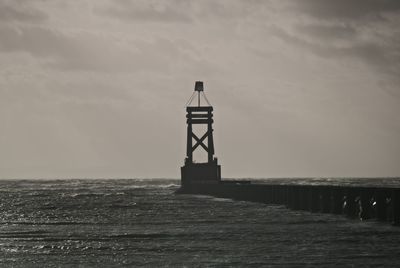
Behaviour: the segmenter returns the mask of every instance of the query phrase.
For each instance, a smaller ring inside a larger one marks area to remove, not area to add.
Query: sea
[[[289,210],[283,206],[240,201],[197,195],[178,195],[174,193],[179,187],[179,181],[174,179],[70,179],[66,180],[0,180],[0,267],[400,267],[400,227],[369,220],[349,219],[341,215],[323,214]],[[304,184],[373,185],[400,186],[399,179],[332,179],[271,179],[263,182],[279,182]]]

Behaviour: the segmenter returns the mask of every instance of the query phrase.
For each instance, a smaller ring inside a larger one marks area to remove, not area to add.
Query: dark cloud
[[[339,58],[355,58],[373,66],[382,72],[390,74],[399,75],[400,71],[400,47],[388,49],[383,41],[379,43],[371,41],[359,41],[355,40],[345,45],[338,46],[340,45],[331,44],[328,42],[314,42],[309,39],[296,35],[288,33],[287,31],[277,27],[271,27],[271,34],[276,37],[295,47],[306,50],[321,57],[334,59]]]
[[[42,27],[32,26],[0,26],[0,53],[27,53],[41,60],[42,65],[50,68],[68,71],[74,71],[87,70],[99,72],[135,72],[139,71],[164,72],[168,72],[175,59],[182,57],[190,58],[190,47],[182,50],[180,44],[173,43],[171,40],[159,38],[153,41],[144,41],[138,40],[132,44],[136,50],[131,50],[127,48],[122,48],[107,38],[84,32],[80,32],[73,34],[66,34],[62,32]]]
[[[19,1],[9,2],[5,1],[0,3],[0,21],[13,21],[30,22],[34,23],[35,22],[40,22],[44,21],[48,18],[47,14],[31,6],[27,6]]]
[[[396,0],[325,0],[302,0],[300,1],[293,1],[294,7],[296,9],[304,12],[312,16],[323,19],[357,19],[368,16],[370,18],[382,18],[382,12],[400,11],[400,1]]]
[[[362,61],[372,66],[381,72],[396,76],[400,75],[400,46],[398,41],[400,37],[398,29],[400,26],[392,17],[396,14],[400,15],[400,1],[396,0],[301,0],[290,2],[289,9],[294,14],[308,14],[311,18],[293,22],[292,27],[292,31],[285,30],[276,25],[272,30],[273,35],[298,48],[304,49],[321,57],[330,58],[354,58]]]

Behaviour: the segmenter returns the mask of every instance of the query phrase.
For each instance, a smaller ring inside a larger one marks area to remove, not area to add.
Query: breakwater
[[[181,193],[210,195],[217,197],[246,201],[259,202],[269,204],[285,205],[289,209],[323,213],[342,214],[352,218],[359,218],[363,220],[372,219],[392,223],[398,226],[400,225],[400,188],[382,187],[344,186],[312,185],[293,185],[271,184],[254,184],[249,181],[221,181],[218,183],[193,183],[185,185],[181,190]]]

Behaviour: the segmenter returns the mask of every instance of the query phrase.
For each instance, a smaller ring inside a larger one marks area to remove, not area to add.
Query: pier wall
[[[352,218],[358,218],[362,220],[373,219],[380,221],[392,222],[395,225],[400,225],[400,188],[367,187],[337,186],[299,185],[258,184],[235,182],[221,182],[217,184],[191,184],[184,187],[181,192],[191,194],[201,194],[224,198],[229,198],[237,200],[250,201],[271,204],[283,205],[290,209],[323,213],[342,214]]]

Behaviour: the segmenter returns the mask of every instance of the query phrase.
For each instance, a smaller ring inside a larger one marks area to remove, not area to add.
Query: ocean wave
[[[153,184],[149,183],[151,184],[135,185],[128,185],[125,187],[123,188],[128,189],[147,189],[164,188],[171,188],[180,187],[180,185],[178,184],[173,183],[165,184]]]
[[[221,202],[234,202],[234,200],[229,198],[225,198],[215,197],[207,195],[197,195],[185,194],[180,196],[190,196],[191,198],[202,199],[207,199],[212,201]]]
[[[52,222],[36,221],[9,221],[5,222],[1,222],[2,225],[35,225],[33,226],[42,225],[91,225],[95,224],[97,225],[102,223],[96,222],[97,223],[92,222],[74,221],[56,221]]]

